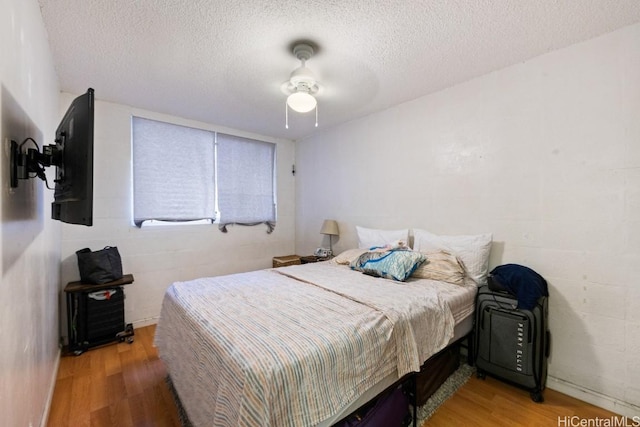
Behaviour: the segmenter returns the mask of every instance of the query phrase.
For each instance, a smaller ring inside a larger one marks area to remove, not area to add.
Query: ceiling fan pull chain
[[[288,123],[288,104],[285,100],[285,128],[287,129],[289,128]]]

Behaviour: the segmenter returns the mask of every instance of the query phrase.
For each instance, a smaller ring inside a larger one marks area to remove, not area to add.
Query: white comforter
[[[156,344],[193,426],[309,426],[318,424],[355,399],[371,386],[393,372],[399,377],[419,369],[421,363],[446,345],[453,334],[454,319],[449,308],[428,281],[394,282],[390,280],[370,277],[330,263],[318,263],[175,283],[166,292],[156,334]]]

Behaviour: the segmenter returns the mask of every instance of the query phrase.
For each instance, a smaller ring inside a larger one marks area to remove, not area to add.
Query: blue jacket
[[[517,308],[529,310],[533,309],[541,296],[548,296],[548,288],[546,280],[541,276],[530,268],[516,264],[506,264],[494,268],[490,273],[492,280],[497,281],[500,286],[517,297],[518,303]]]

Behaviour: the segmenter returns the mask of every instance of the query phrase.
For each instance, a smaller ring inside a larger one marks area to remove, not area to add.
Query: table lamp
[[[337,222],[334,220],[324,220],[320,233],[325,235],[329,235],[330,243],[330,250],[332,255],[333,255],[332,246],[332,238],[335,234],[335,236],[339,236],[339,230]]]

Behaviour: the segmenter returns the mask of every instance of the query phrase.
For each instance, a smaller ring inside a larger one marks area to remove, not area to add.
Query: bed
[[[403,282],[367,275],[335,262],[320,262],[174,283],[168,289],[164,298],[155,341],[185,411],[194,426],[216,425],[227,426],[330,426],[344,417],[411,372],[417,372],[426,360],[471,331],[475,297],[477,288],[473,280],[458,284],[412,277]]]

